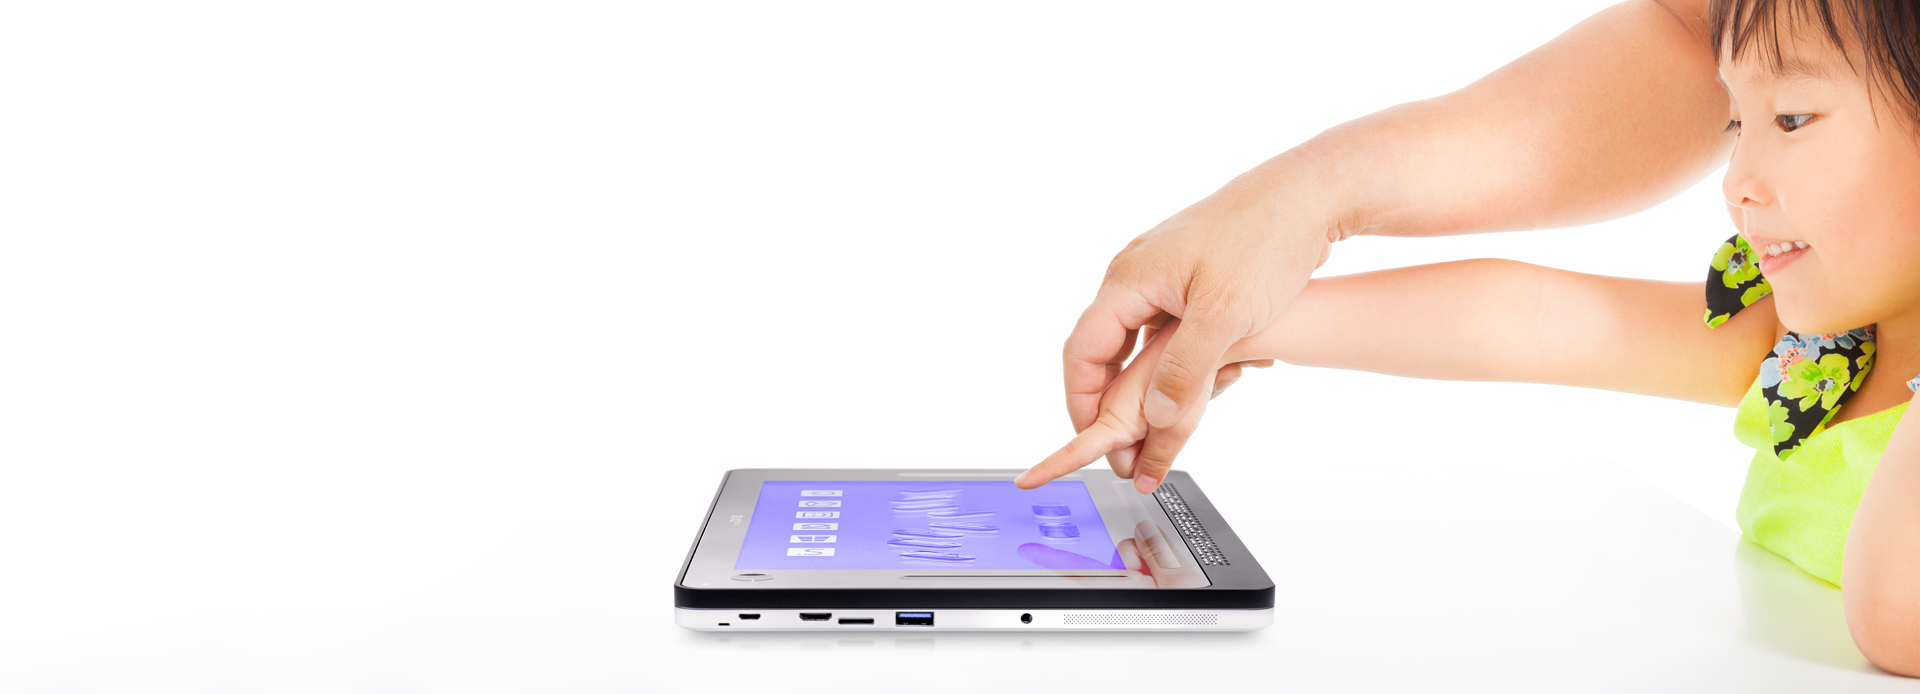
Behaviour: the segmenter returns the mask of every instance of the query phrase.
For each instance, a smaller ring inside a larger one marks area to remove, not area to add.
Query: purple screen
[[[764,481],[735,568],[750,570],[783,569],[1125,569],[1083,481],[1057,481],[1035,490],[1019,490],[1012,482]]]

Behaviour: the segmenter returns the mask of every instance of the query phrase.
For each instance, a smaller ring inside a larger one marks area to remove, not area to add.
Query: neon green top
[[[1906,407],[1905,403],[1813,432],[1785,462],[1776,455],[1761,383],[1758,377],[1739,403],[1733,432],[1742,443],[1755,449],[1735,515],[1741,530],[1754,542],[1791,561],[1810,574],[1838,586],[1847,535],[1857,506],[1888,442]]]

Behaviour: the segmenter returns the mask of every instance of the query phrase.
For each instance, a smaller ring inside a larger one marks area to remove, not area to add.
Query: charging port
[[[844,625],[870,625],[874,624],[875,620],[871,618],[840,618],[837,623]]]
[[[738,615],[739,619],[744,621],[747,620],[757,620],[760,618],[760,614],[753,614],[743,613]]]
[[[827,621],[832,617],[831,613],[799,613],[800,619],[804,621]]]
[[[896,612],[896,626],[934,626],[934,613],[930,612]]]

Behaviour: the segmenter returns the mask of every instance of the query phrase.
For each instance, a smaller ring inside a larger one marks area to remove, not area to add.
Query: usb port
[[[827,621],[832,617],[831,613],[799,613],[800,619],[804,621]]]
[[[842,625],[870,625],[874,624],[875,620],[871,618],[842,618],[837,621]]]
[[[930,612],[896,612],[896,626],[934,626],[934,613]]]
[[[739,619],[744,621],[747,620],[757,620],[760,618],[760,614],[753,614],[743,613],[738,615]]]

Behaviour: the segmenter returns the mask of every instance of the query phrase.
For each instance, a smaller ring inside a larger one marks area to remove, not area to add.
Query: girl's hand
[[[1855,644],[1869,661],[1883,670],[1909,677],[1920,677],[1920,590],[1913,579],[1920,571],[1920,475],[1920,416],[1907,417],[1920,411],[1920,395],[1914,395],[1891,436],[1873,472],[1855,512],[1845,542],[1841,575],[1841,596],[1847,623]],[[1876,374],[1880,379],[1905,375],[1890,372]]]
[[[1070,442],[1016,479],[1016,486],[1030,490],[1108,455],[1117,476],[1134,478],[1136,490],[1150,494],[1164,478],[1171,462],[1144,461],[1139,467],[1134,464],[1150,428],[1142,410],[1152,377],[1180,323],[1179,319],[1170,319],[1157,330],[1151,330],[1140,353],[1102,393],[1096,419]],[[1212,394],[1216,396],[1241,376],[1244,368],[1271,366],[1272,359],[1231,363],[1218,369]],[[1196,428],[1205,408],[1204,401],[1172,426],[1157,431],[1156,436],[1171,436],[1181,446]]]

